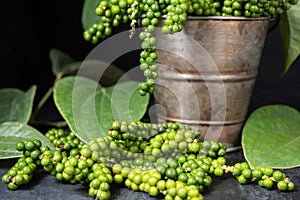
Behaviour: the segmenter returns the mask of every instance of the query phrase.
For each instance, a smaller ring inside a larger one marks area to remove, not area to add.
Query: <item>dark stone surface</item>
[[[226,175],[220,178],[216,177],[213,177],[213,183],[209,190],[204,192],[204,196],[206,200],[251,200],[255,199],[262,200],[296,200],[300,199],[300,168],[283,170],[290,179],[295,182],[296,190],[292,192],[281,192],[277,189],[273,189],[269,190],[262,188],[255,184],[240,185],[232,176]],[[88,194],[88,186],[84,186],[80,184],[65,184],[58,181],[52,176],[40,170],[34,177],[34,179],[27,185],[15,191],[11,191],[7,189],[6,185],[1,182],[0,185],[0,200],[13,200],[17,199],[28,200],[56,200],[60,199],[81,200],[88,200],[92,199]],[[142,192],[135,192],[128,189],[123,186],[116,185],[112,185],[112,190],[111,188],[112,195],[111,199],[130,200],[134,200],[163,199],[163,197],[155,198],[151,197],[147,194]],[[241,150],[236,152],[228,153],[226,156],[229,166],[238,162],[245,161]],[[0,160],[0,175],[1,177],[16,160]]]

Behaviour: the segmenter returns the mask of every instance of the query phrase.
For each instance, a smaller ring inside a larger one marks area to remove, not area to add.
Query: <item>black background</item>
[[[36,84],[38,87],[36,99],[40,98],[52,84],[55,77],[52,73],[50,60],[48,55],[51,48],[57,48],[69,54],[77,60],[84,59],[94,46],[84,41],[82,35],[81,16],[83,0],[54,0],[50,1],[30,0],[24,1],[7,1],[1,3],[0,8],[0,20],[1,24],[0,33],[0,88],[9,87],[19,88],[26,91],[31,85]],[[300,63],[299,59],[294,63],[289,71],[285,76],[281,76],[283,68],[283,58],[278,27],[268,33],[259,69],[259,72],[250,105],[249,113],[258,107],[270,104],[285,104],[300,109],[300,79],[298,78],[300,74]],[[132,65],[136,66],[138,58],[135,54],[116,61],[117,65],[127,70]]]

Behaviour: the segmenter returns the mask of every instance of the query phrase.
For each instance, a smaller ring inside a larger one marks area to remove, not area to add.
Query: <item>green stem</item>
[[[33,121],[36,117],[38,113],[42,107],[48,99],[52,94],[53,90],[53,87],[49,88],[47,92],[39,102],[36,109],[35,110],[32,115],[30,121]]]
[[[52,87],[50,87],[46,93],[39,102],[35,110],[31,116],[30,121],[30,123],[35,120],[36,117],[38,113],[45,103],[49,98],[52,95],[55,84],[56,86],[57,81],[59,81],[62,77],[63,76],[59,74],[57,75]]]
[[[67,123],[64,121],[55,121],[57,122],[49,121],[40,121],[32,120],[31,119],[30,124],[35,125],[39,125],[50,126],[58,128],[62,128],[67,126]]]

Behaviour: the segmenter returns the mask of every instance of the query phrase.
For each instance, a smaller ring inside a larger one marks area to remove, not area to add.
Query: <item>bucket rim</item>
[[[196,16],[188,15],[187,18],[186,22],[189,21],[195,20],[212,21],[269,21],[267,22],[272,21],[277,17],[275,15],[258,17],[254,17],[236,16]],[[166,17],[166,15],[162,15],[161,18],[163,21]],[[144,15],[143,15],[138,18],[140,20],[146,16]]]
[[[255,18],[251,17],[233,16],[189,16],[187,17],[187,21],[190,20],[203,20],[220,21],[266,21],[264,20],[269,21],[271,20],[275,17],[270,16],[266,17],[257,17]]]

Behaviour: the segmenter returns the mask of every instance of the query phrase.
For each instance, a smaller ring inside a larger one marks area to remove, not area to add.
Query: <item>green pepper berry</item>
[[[123,176],[121,174],[118,174],[114,175],[114,182],[118,183],[119,184],[123,182]]]
[[[97,189],[100,187],[101,181],[100,180],[96,178],[97,179],[92,180],[89,185],[91,189],[92,188]]]
[[[263,186],[269,189],[272,188],[273,184],[273,180],[269,178],[265,178],[267,179],[264,179],[263,185],[265,185]]]
[[[286,191],[288,188],[288,183],[285,181],[279,181],[277,184],[277,188],[282,191]]]
[[[235,166],[232,170],[232,174],[235,176],[237,176],[241,175],[241,171],[242,173],[241,169],[240,169],[236,167]]]
[[[34,150],[30,153],[30,157],[34,160],[38,159],[41,154],[41,151],[37,149],[35,150]]]
[[[242,175],[241,175],[237,177],[238,182],[242,184],[245,184],[249,181]]]
[[[224,170],[220,167],[216,167],[214,170],[214,175],[218,176],[222,176],[224,174]]]
[[[25,144],[25,149],[29,151],[31,151],[35,149],[35,145],[33,141],[29,140],[30,141],[26,141]]]
[[[289,182],[288,185],[288,191],[293,191],[295,189],[295,185],[294,182]]]
[[[20,141],[16,143],[16,149],[19,151],[24,151],[25,150],[25,146],[24,142]]]
[[[281,181],[284,177],[282,172],[280,171],[276,171],[272,173],[274,174],[272,175],[275,180],[277,181]]]
[[[13,183],[14,183],[18,185],[22,185],[24,182],[23,175],[20,174],[16,175],[13,179]]]
[[[86,148],[82,148],[80,151],[80,154],[85,157],[88,158],[92,155],[92,153],[90,149]]]
[[[51,159],[48,157],[43,157],[41,160],[41,165],[46,167],[50,165],[51,163],[52,165]]]
[[[10,176],[8,174],[4,174],[2,177],[2,181],[4,184],[8,184],[10,181],[9,180]]]
[[[39,140],[33,140],[34,144],[35,144],[35,148],[39,149],[42,145],[41,141]]]
[[[252,173],[250,169],[244,169],[243,171],[242,169],[242,174],[246,179],[250,179],[252,177]]]
[[[74,170],[75,170],[73,166],[67,166],[65,167],[63,172],[68,175],[72,177],[74,174]]]
[[[226,164],[226,159],[223,157],[218,157],[217,160],[218,165],[221,166]]]
[[[268,176],[272,177],[273,173],[274,172],[272,168],[268,167],[264,167],[266,168],[263,168],[263,173]]]
[[[157,189],[162,191],[166,189],[166,181],[164,180],[160,180],[158,181],[156,187],[157,185]]]
[[[8,182],[8,187],[10,190],[14,190],[18,189],[18,185],[12,182],[10,182],[9,184]]]
[[[177,189],[177,194],[180,198],[185,199],[187,198],[187,194],[188,192],[186,188],[184,187],[179,187],[181,188]]]
[[[208,187],[210,186],[212,182],[212,178],[210,176],[206,176],[203,180],[203,186]]]
[[[109,191],[110,187],[110,185],[108,183],[104,182],[103,181],[100,185],[100,190],[105,191]]]
[[[176,196],[177,192],[177,191],[176,187],[171,187],[167,189],[167,194],[173,198]]]
[[[259,169],[254,169],[252,172],[252,176],[257,179],[261,179],[261,178],[263,175],[262,171]]]
[[[35,171],[34,168],[33,168],[30,166],[24,166],[22,170],[23,174],[28,174],[29,175],[33,173]]]

